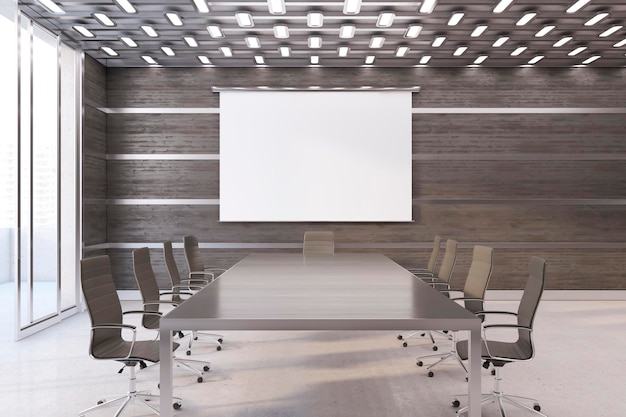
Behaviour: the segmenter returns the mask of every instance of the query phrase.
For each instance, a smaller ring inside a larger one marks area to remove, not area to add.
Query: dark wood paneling
[[[83,204],[83,244],[86,246],[98,244],[106,242],[107,238],[106,232],[107,226],[107,205],[103,202],[98,204],[87,203]],[[94,255],[90,253],[90,257]]]
[[[180,153],[184,154],[205,153],[219,153],[219,114],[108,114],[107,119],[107,153],[115,154],[137,153],[141,154],[164,153]]]
[[[84,101],[89,105],[103,107],[107,105],[107,88],[106,79],[107,75],[106,68],[88,55],[85,55],[84,64],[83,93]]]

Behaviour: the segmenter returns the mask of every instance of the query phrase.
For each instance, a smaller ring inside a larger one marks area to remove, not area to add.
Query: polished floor
[[[196,342],[193,357],[210,360],[213,366],[199,385],[195,377],[180,369],[175,371],[175,395],[183,397],[183,406],[175,416],[264,417],[314,417],[339,416],[380,417],[455,416],[455,409],[450,405],[455,393],[467,392],[464,374],[457,365],[451,364],[438,367],[433,378],[426,377],[426,370],[415,365],[415,356],[432,353],[425,340],[415,339],[407,349],[401,347],[394,332],[231,332],[226,334],[224,349],[218,352],[212,347]],[[503,374],[503,388],[507,392],[536,397],[547,415],[553,417],[622,416],[626,394],[626,301],[543,301],[536,320],[536,357],[532,362],[506,365]],[[25,417],[63,417],[76,415],[80,410],[92,406],[105,394],[123,392],[126,388],[127,371],[118,375],[119,364],[91,359],[88,355],[89,321],[87,313],[80,313],[49,329],[17,342],[0,339],[0,396],[5,415]],[[138,372],[138,387],[157,393],[158,370],[156,366]],[[514,309],[516,303],[509,301],[491,301],[489,309]],[[150,416],[148,409],[135,406],[125,411],[124,416]],[[492,379],[488,371],[483,370],[483,390],[492,388]],[[88,414],[94,416],[113,416],[115,407]],[[492,405],[484,409],[483,416],[499,416],[499,411]],[[511,409],[509,416],[531,416],[528,412]],[[137,307],[137,302],[123,302],[126,309]],[[449,346],[440,343],[440,352]],[[147,332],[142,330],[142,336],[152,336]]]

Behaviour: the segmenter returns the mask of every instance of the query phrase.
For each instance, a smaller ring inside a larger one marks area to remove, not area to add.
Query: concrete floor
[[[213,364],[200,385],[194,376],[183,370],[175,370],[175,395],[183,397],[183,408],[174,414],[179,417],[282,417],[358,416],[363,417],[455,416],[451,401],[455,394],[467,392],[462,369],[454,364],[439,366],[433,378],[427,377],[425,368],[416,367],[415,356],[433,353],[425,339],[414,339],[408,348],[403,348],[393,332],[225,332],[224,350],[218,352],[212,347],[195,341],[193,357],[210,360]],[[626,395],[626,301],[543,301],[536,320],[536,358],[530,362],[506,365],[503,374],[505,392],[536,397],[547,415],[553,417],[617,416],[623,414],[621,401]],[[8,415],[24,417],[60,417],[71,416],[92,405],[105,394],[125,392],[127,372],[118,375],[119,364],[91,359],[88,355],[89,318],[83,313],[19,342],[0,341],[0,400]],[[157,393],[158,369],[157,365],[138,372],[138,387]],[[491,309],[516,309],[516,303],[508,301],[491,301],[487,307]],[[122,415],[151,415],[147,409],[134,406]],[[483,370],[483,391],[492,388],[492,378],[488,371]],[[499,416],[499,411],[492,405],[484,409],[483,416]],[[113,416],[115,409],[111,408],[89,414],[95,416]],[[528,412],[511,409],[510,416],[530,416]],[[137,302],[124,302],[125,309],[137,308]],[[440,352],[450,346],[441,342]],[[149,337],[154,333],[142,331],[142,335]]]

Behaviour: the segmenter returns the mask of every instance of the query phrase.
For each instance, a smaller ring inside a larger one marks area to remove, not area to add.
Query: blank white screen
[[[220,96],[220,221],[305,221],[378,222],[411,221],[411,141],[411,91],[221,91]]]

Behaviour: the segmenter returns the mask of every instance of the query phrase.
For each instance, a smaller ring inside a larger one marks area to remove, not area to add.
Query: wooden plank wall
[[[492,245],[495,249],[495,266],[490,289],[522,289],[530,255],[543,256],[548,262],[547,289],[625,289],[626,201],[624,195],[626,176],[626,116],[626,69],[460,68],[350,69],[328,68],[221,68],[168,69],[160,68],[106,69],[106,178],[94,178],[103,173],[101,167],[90,171],[98,198],[106,186],[106,221],[85,221],[85,245],[101,243],[102,229],[106,226],[106,241],[119,288],[134,288],[130,251],[133,247],[150,245],[156,273],[166,285],[160,242],[167,239],[179,244],[186,233],[198,235],[208,263],[228,268],[248,253],[266,251],[299,252],[305,229],[326,229],[335,231],[338,251],[381,251],[404,266],[424,265],[435,233],[461,242],[454,277],[455,288],[463,285],[474,243]],[[413,95],[413,224],[372,223],[218,223],[219,114],[202,113],[150,113],[151,109],[219,109],[219,95],[211,92],[211,86],[398,86],[421,85],[421,92]],[[85,142],[101,145],[100,129],[93,127],[85,132],[96,137]],[[181,249],[175,249],[180,270],[187,271]],[[85,124],[98,125],[100,118],[86,115]],[[102,72],[88,65],[87,72]]]

